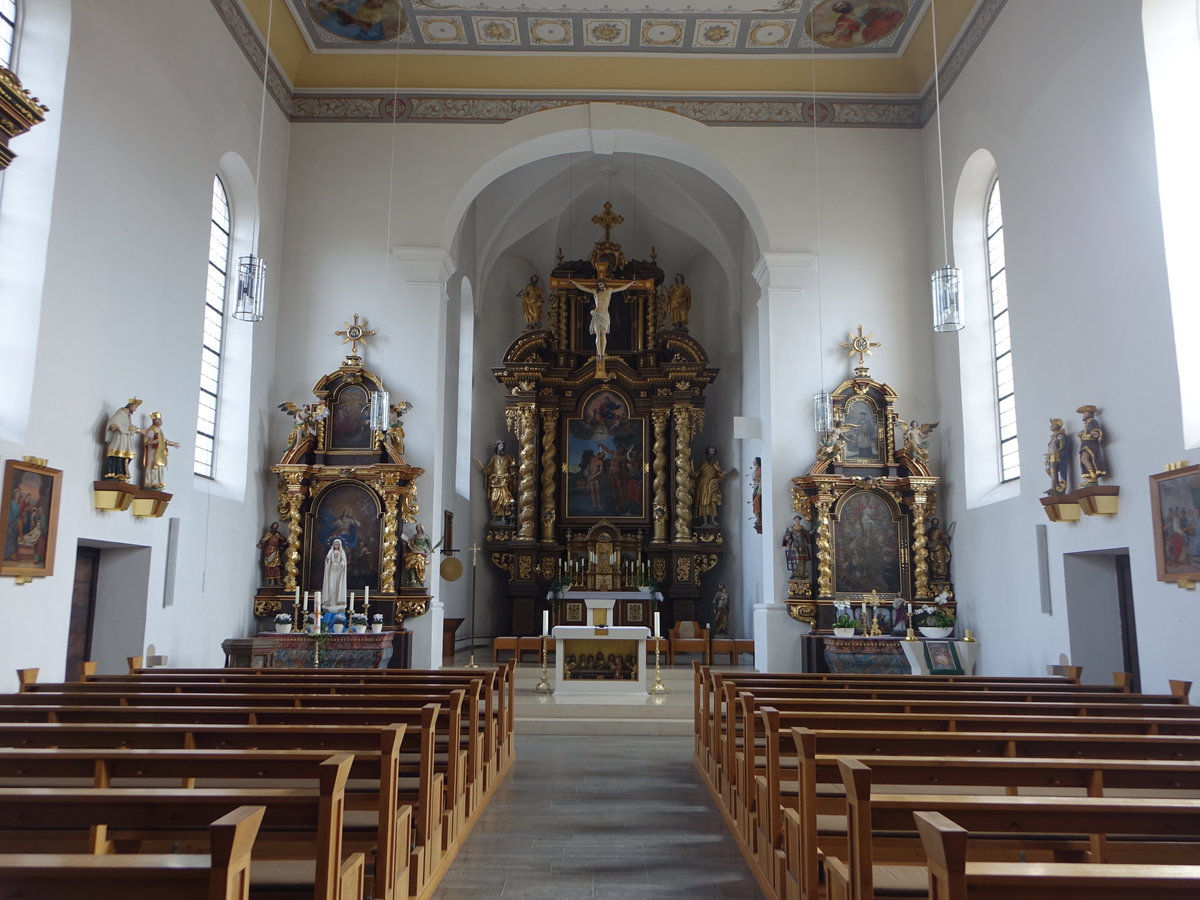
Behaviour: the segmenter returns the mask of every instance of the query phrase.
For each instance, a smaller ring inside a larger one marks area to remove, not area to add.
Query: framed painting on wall
[[[10,458],[5,464],[3,483],[4,504],[0,519],[4,534],[4,549],[0,564],[0,574],[21,578],[49,576],[53,574],[61,479],[62,471]]]
[[[618,392],[605,388],[591,394],[582,405],[582,417],[565,419],[565,450],[567,458],[564,492],[567,520],[589,522],[601,519],[646,519],[646,487],[644,473],[646,426],[645,419],[629,417],[629,402]]]
[[[852,595],[856,597],[874,590],[888,598],[901,595],[901,548],[907,546],[905,522],[887,495],[872,490],[859,490],[845,495],[836,505],[833,531],[834,591],[837,596]]]
[[[1194,465],[1151,475],[1150,482],[1157,580],[1167,582],[1200,581],[1200,465]]]

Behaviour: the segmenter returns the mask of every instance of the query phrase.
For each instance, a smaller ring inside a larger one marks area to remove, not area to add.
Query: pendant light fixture
[[[261,198],[259,189],[267,91],[267,81],[270,62],[270,45],[272,29],[274,0],[268,0],[268,19],[266,37],[263,50],[264,60],[260,104],[260,127],[254,180],[256,195],[251,251],[248,255],[239,257],[238,261],[234,311],[230,314],[236,319],[253,323],[261,322],[264,317],[267,264],[258,254],[259,228],[259,209]]]
[[[820,435],[833,429],[833,414],[832,395],[825,389],[823,357],[824,350],[822,293],[821,286],[821,221],[818,132],[818,107],[816,83],[815,46],[815,41],[810,47],[811,105],[813,170],[813,193],[816,215],[817,283],[818,327],[819,346],[818,357],[820,373],[820,389],[813,396],[814,431]]]
[[[945,189],[942,130],[941,124],[939,63],[936,21],[936,0],[930,0],[936,126],[937,130],[939,178],[943,232],[944,265],[932,274],[931,279],[933,310],[933,330],[938,333],[958,332],[963,328],[961,305],[961,277],[959,268],[950,265]]]

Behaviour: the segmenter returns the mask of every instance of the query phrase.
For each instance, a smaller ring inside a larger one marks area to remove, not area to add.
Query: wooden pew
[[[1083,862],[1127,861],[1200,863],[1200,799],[981,796],[968,794],[905,794],[872,792],[873,769],[860,760],[844,758],[838,761],[846,791],[847,829],[843,864],[833,865],[833,855],[823,846],[830,882],[829,900],[875,900],[874,877],[876,864],[908,864],[913,887],[929,880],[924,869],[914,870],[917,836],[906,839],[902,836],[913,829],[913,813],[924,810],[938,810],[968,829],[990,834],[975,852],[1007,855],[1044,853],[1058,854],[1077,845],[1077,835],[1085,835]],[[886,840],[874,842],[875,832],[886,832]],[[1003,787],[1010,779],[1003,776],[994,781]],[[974,771],[977,787],[981,770]]]
[[[290,750],[250,750],[24,749],[0,748],[0,787],[108,787],[163,786],[195,787],[300,786],[307,782],[318,783],[318,764],[330,757],[326,751]],[[380,730],[382,748],[376,753],[355,753],[351,767],[346,798],[347,817],[345,843],[349,849],[363,852],[369,863],[371,896],[387,900],[396,896],[397,887],[407,894],[407,868],[412,845],[411,804],[398,805],[398,761],[404,725]],[[368,828],[357,822],[359,810],[373,812]]]
[[[234,807],[265,806],[253,855],[258,860],[310,860],[315,868],[310,878],[298,864],[275,867],[265,876],[269,882],[293,885],[308,882],[314,900],[337,900],[355,894],[362,896],[365,862],[362,852],[343,856],[343,827],[346,785],[354,755],[338,754],[317,765],[319,789],[256,788],[0,788],[0,846],[8,852],[71,852],[73,842],[83,851],[106,853],[109,845],[158,852],[197,845],[207,853],[207,824]],[[261,879],[256,864],[251,881]]]
[[[1070,863],[1004,863],[967,861],[969,833],[946,816],[931,810],[915,813],[915,821],[923,843],[929,866],[929,895],[932,900],[988,900],[1017,897],[1027,900],[1129,900],[1133,898],[1176,898],[1192,900],[1200,894],[1200,866],[1074,864]]]
[[[164,896],[177,900],[249,900],[251,854],[266,808],[246,806],[235,809],[211,823],[208,841],[211,849],[209,854],[96,855],[90,854],[0,854],[0,896],[7,898],[43,898],[86,897],[90,900],[161,900]]]

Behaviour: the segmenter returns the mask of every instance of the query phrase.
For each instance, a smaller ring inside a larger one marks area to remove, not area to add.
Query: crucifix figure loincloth
[[[591,295],[594,301],[589,330],[595,336],[597,361],[597,374],[603,376],[605,372],[604,361],[606,354],[607,339],[611,326],[610,303],[613,295],[633,287],[653,292],[654,286],[653,278],[634,279],[621,282],[611,282],[604,280],[605,268],[598,267],[597,278],[578,281],[571,279],[566,280],[578,290]]]

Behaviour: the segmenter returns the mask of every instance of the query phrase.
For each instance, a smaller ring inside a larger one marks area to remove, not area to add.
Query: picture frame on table
[[[56,539],[59,516],[62,471],[36,463],[9,458],[5,463],[3,479],[3,505],[0,509],[0,527],[4,535],[4,547],[0,562],[0,576],[14,576],[20,579],[51,576],[54,571]]]

